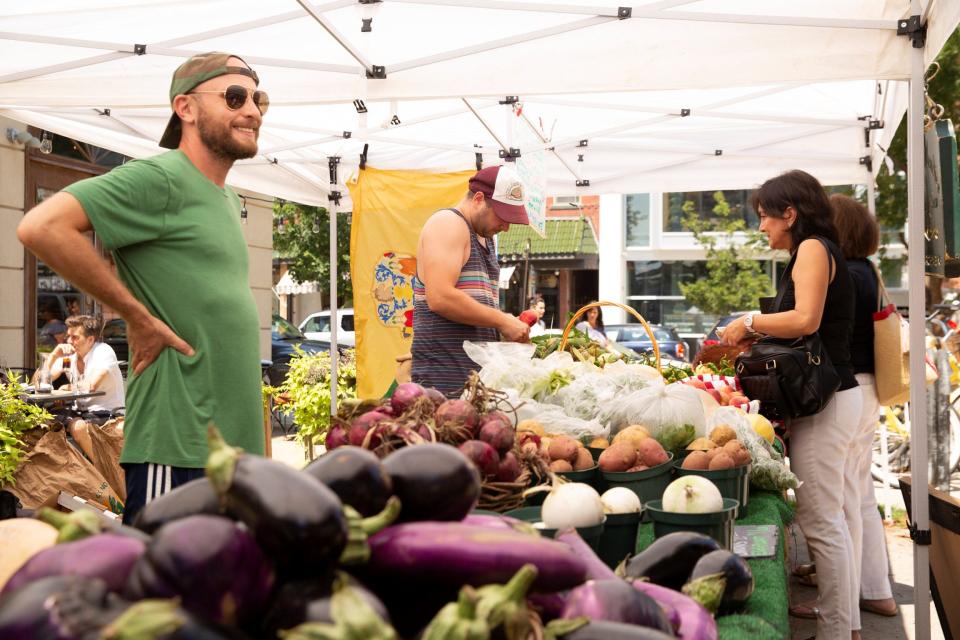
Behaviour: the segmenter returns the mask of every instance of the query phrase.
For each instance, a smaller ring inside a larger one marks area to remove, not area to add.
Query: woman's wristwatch
[[[757,333],[753,327],[754,317],[758,313],[747,313],[744,319],[744,326],[749,334],[755,334]]]

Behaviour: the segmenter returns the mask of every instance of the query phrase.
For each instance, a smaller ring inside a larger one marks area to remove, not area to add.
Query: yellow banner
[[[386,394],[395,380],[398,356],[410,353],[412,342],[413,284],[416,273],[416,252],[420,230],[428,218],[439,209],[456,205],[465,196],[469,178],[476,172],[439,173],[381,170],[366,167],[348,186],[353,204],[350,250],[355,320],[358,394],[359,398],[379,398]]]

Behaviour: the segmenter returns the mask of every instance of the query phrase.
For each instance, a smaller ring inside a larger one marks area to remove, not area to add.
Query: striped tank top
[[[430,310],[427,303],[424,285],[417,277],[414,286],[414,302],[412,360],[412,379],[425,386],[436,388],[447,396],[457,395],[465,383],[469,372],[478,370],[478,365],[466,355],[462,347],[464,341],[482,342],[499,341],[499,334],[496,329],[473,326],[452,321]],[[482,245],[462,213],[451,208],[467,225],[470,236],[470,256],[463,266],[455,286],[478,302],[488,307],[499,308],[499,267],[489,239],[486,247]]]

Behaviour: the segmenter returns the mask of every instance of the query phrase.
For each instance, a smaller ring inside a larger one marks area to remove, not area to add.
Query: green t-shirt
[[[78,199],[105,248],[111,251],[121,280],[140,302],[194,348],[196,354],[190,358],[169,347],[138,377],[130,371],[126,395],[125,441],[120,460],[124,463],[146,462],[192,468],[204,467],[207,458],[206,429],[211,421],[219,428],[227,442],[252,453],[263,454],[264,437],[259,358],[259,319],[248,277],[248,254],[240,223],[240,198],[229,188],[220,188],[204,176],[182,152],[175,150],[151,158],[129,162],[103,175],[78,182],[64,189]]]

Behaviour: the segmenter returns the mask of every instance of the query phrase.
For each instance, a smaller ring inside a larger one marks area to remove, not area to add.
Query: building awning
[[[314,293],[319,290],[318,285],[315,281],[301,283],[294,280],[290,272],[286,271],[274,287],[275,293],[279,295],[297,295],[301,294]]]
[[[590,221],[583,217],[575,218],[547,218],[545,237],[541,238],[533,229],[525,225],[513,225],[506,231],[497,236],[497,248],[499,260],[508,262],[522,260],[525,256],[526,248],[529,241],[530,260],[559,259],[573,259],[598,254],[598,243]]]
[[[503,266],[500,268],[499,279],[499,289],[509,289],[510,285],[510,281],[515,271],[516,266]]]

